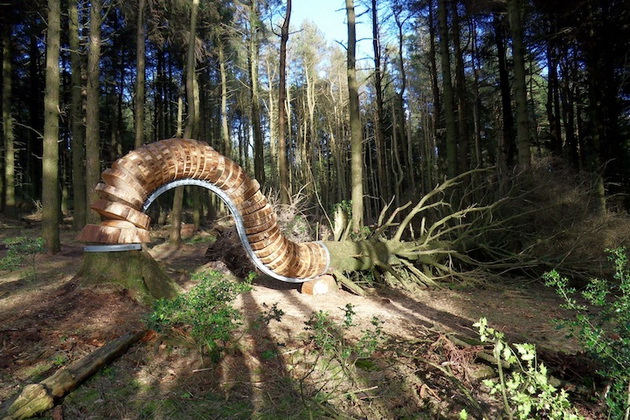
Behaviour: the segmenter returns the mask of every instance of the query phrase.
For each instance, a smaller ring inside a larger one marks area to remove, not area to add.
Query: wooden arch
[[[104,218],[99,225],[87,224],[77,237],[79,241],[100,244],[128,244],[149,242],[150,218],[144,213],[153,200],[166,190],[182,185],[198,185],[212,190],[225,202],[234,217],[241,240],[252,261],[265,273],[283,281],[299,282],[325,274],[329,267],[330,256],[325,245],[320,242],[295,243],[285,237],[278,226],[275,213],[260,189],[259,183],[248,176],[240,166],[215,150],[206,143],[189,139],[168,139],[149,144],[130,152],[113,163],[111,167],[102,173],[102,181],[95,189],[101,198],[91,204],[91,208]]]

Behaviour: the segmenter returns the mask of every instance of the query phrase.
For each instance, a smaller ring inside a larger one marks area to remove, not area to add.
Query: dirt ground
[[[237,302],[244,318],[240,339],[227,350],[224,358],[216,365],[203,358],[187,337],[167,338],[148,332],[140,343],[58,403],[58,407],[42,416],[55,419],[142,418],[322,418],[326,417],[379,418],[455,418],[463,408],[476,417],[497,418],[499,404],[488,397],[478,380],[488,369],[474,364],[476,349],[456,349],[444,337],[448,331],[476,337],[472,324],[484,316],[513,342],[531,342],[546,352],[557,376],[580,377],[562,353],[575,354],[575,345],[554,327],[553,319],[566,317],[554,293],[537,282],[512,280],[485,288],[448,287],[410,292],[389,289],[375,290],[371,296],[360,297],[341,290],[326,295],[314,296],[301,294],[298,286],[258,276],[251,291],[241,295]],[[0,401],[9,401],[27,384],[35,383],[127,332],[145,328],[141,318],[151,310],[134,302],[125,291],[108,287],[83,289],[72,280],[82,261],[83,245],[74,241],[72,232],[64,230],[59,255],[36,255],[33,276],[28,262],[15,271],[0,271]],[[308,369],[320,362],[308,359],[317,352],[305,337],[305,323],[315,311],[328,311],[333,319],[341,320],[346,303],[353,304],[358,326],[346,333],[356,338],[374,315],[381,319],[387,340],[374,356],[372,368],[357,369],[361,376],[351,388],[332,377],[309,383]],[[176,250],[164,244],[154,245],[149,252],[184,290],[192,288],[191,273],[202,268],[229,271],[222,261],[207,261],[208,234],[189,237]],[[38,228],[2,223],[0,241],[16,236],[38,237]],[[273,303],[285,313],[280,321],[261,326],[255,322]],[[597,416],[582,406],[583,414],[593,418]],[[6,253],[6,248],[0,247],[0,260]],[[345,397],[331,396],[333,390]],[[461,389],[468,387],[470,396]],[[480,402],[476,408],[471,399]]]

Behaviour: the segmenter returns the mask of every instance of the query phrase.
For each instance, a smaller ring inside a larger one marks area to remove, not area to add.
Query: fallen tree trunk
[[[27,385],[19,396],[9,404],[4,415],[3,420],[25,419],[36,415],[53,407],[56,401],[74,389],[81,383],[93,375],[102,367],[123,353],[133,344],[145,335],[145,331],[128,333],[101,347],[80,360],[65,368],[59,370],[48,378],[36,384]]]

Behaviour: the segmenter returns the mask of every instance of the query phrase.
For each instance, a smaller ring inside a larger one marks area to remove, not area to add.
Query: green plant
[[[498,382],[491,380],[483,380],[484,385],[488,386],[492,395],[500,393],[502,397],[504,408],[508,418],[528,419],[539,418],[570,420],[581,418],[576,412],[569,401],[566,391],[555,387],[550,382],[546,366],[538,362],[534,345],[529,343],[509,345],[504,338],[504,334],[488,326],[486,318],[481,318],[474,326],[478,328],[481,341],[492,343],[493,347],[493,354],[496,360],[499,377]],[[505,367],[512,369],[511,373],[507,374]]]
[[[360,336],[357,340],[351,340],[345,335],[349,328],[356,326],[354,319],[356,314],[352,304],[347,304],[344,308],[340,308],[343,312],[343,321],[335,321],[328,312],[320,311],[314,312],[305,323],[309,345],[315,347],[317,351],[306,353],[303,364],[304,370],[302,375],[297,379],[299,391],[304,405],[308,407],[309,401],[316,404],[318,408],[334,417],[337,415],[332,407],[326,404],[330,399],[342,397],[352,400],[360,390],[352,389],[358,385],[360,381],[356,374],[357,365],[371,357],[384,338],[381,321],[376,317],[371,318],[372,327],[363,329]],[[341,392],[342,387],[350,388]],[[315,357],[309,359],[309,354]]]
[[[157,300],[153,311],[146,320],[148,327],[160,332],[179,330],[185,330],[202,349],[206,349],[213,361],[218,361],[222,351],[230,340],[232,333],[241,323],[242,316],[239,311],[232,306],[233,302],[239,294],[251,290],[251,285],[247,283],[239,283],[226,279],[221,273],[214,271],[203,271],[193,275],[192,279],[200,282],[187,293],[180,295],[172,300]]]
[[[569,280],[554,271],[545,274],[546,285],[554,287],[558,295],[566,302],[561,306],[575,312],[575,319],[567,321],[558,321],[558,326],[569,329],[570,335],[576,335],[587,353],[600,363],[601,367],[598,372],[609,382],[609,389],[605,396],[605,401],[609,409],[609,418],[630,419],[630,268],[626,248],[608,249],[607,252],[615,270],[614,281],[602,279],[592,279],[581,293],[586,302],[599,310],[594,312],[589,311],[586,305],[581,304],[575,299],[576,289],[569,286]]]
[[[259,322],[264,325],[268,325],[273,320],[280,322],[285,313],[282,309],[278,308],[278,302],[275,303],[270,306],[263,302],[262,305],[264,309],[258,318]]]
[[[64,355],[58,355],[54,357],[53,364],[58,367],[63,366],[67,361],[67,357]]]
[[[22,264],[25,259],[29,261],[30,271],[26,276],[27,279],[35,279],[36,275],[36,268],[35,261],[36,255],[43,251],[43,238],[38,238],[16,237],[4,240],[4,243],[7,247],[7,253],[0,261],[0,270],[14,271]]]
[[[362,330],[362,334],[358,341],[351,343],[345,336],[343,331],[351,327],[356,326],[354,322],[355,313],[353,304],[348,303],[344,308],[340,308],[344,313],[343,322],[339,323],[334,321],[327,312],[320,311],[314,312],[306,323],[306,330],[310,332],[310,338],[315,345],[323,352],[337,358],[347,366],[351,357],[360,358],[370,357],[378,345],[383,339],[382,322],[377,317],[373,317],[371,322],[374,328]]]

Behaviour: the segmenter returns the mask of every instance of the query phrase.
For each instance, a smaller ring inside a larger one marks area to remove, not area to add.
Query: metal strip
[[[140,250],[142,249],[142,245],[138,243],[131,244],[123,244],[101,245],[89,245],[84,247],[84,252],[112,252],[131,251]]]
[[[236,206],[228,195],[222,190],[211,182],[196,179],[184,178],[167,183],[159,187],[147,198],[142,207],[144,213],[149,207],[159,196],[165,192],[180,186],[199,186],[210,190],[216,194],[226,205],[234,218],[238,235],[245,249],[248,256],[252,261],[256,267],[260,269],[263,273],[278,280],[291,283],[304,283],[311,278],[301,279],[292,278],[277,274],[266,266],[257,256],[254,252],[247,238],[244,223],[241,215]],[[319,242],[324,248],[327,256],[326,272],[328,270],[330,262],[330,256],[329,251],[323,243]]]

